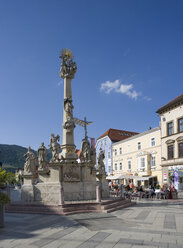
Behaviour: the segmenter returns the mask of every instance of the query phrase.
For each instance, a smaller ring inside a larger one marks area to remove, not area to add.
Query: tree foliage
[[[15,175],[13,173],[9,172],[7,173],[5,170],[1,169],[0,170],[0,189],[1,191],[1,187],[8,184],[12,184],[15,180],[16,182],[15,178]],[[10,201],[9,197],[4,193],[2,192],[0,192],[0,205],[3,205],[9,203]]]
[[[10,199],[7,194],[6,194],[2,192],[0,192],[0,205],[4,205],[5,204],[10,203]]]
[[[0,188],[2,185],[6,185],[8,184],[12,185],[16,183],[16,181],[15,174],[11,172],[6,172],[6,170],[0,168]]]

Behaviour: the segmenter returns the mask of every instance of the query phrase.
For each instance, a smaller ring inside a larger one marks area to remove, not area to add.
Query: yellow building
[[[150,185],[154,185],[158,184],[162,185],[162,167],[160,166],[161,162],[161,144],[160,127],[156,127],[158,128],[151,129],[143,133],[141,133],[127,139],[117,142],[112,145],[112,149],[113,155],[112,153],[113,165],[113,176],[120,176],[120,178],[127,178],[131,179],[136,186],[143,185],[147,187]],[[125,179],[123,181],[124,184],[128,183],[129,180]]]
[[[174,183],[174,171],[177,170],[178,176],[178,180],[177,189],[183,189],[183,95],[181,95],[159,109],[158,108],[157,112],[160,116],[161,133],[162,151],[162,156],[161,154],[162,159],[161,163],[163,174],[163,183],[167,183],[170,184],[172,180]]]

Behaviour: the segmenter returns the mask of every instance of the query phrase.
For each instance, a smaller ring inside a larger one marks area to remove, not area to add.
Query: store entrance
[[[154,187],[157,186],[157,177],[151,177],[153,178],[149,178],[149,187],[152,186]]]

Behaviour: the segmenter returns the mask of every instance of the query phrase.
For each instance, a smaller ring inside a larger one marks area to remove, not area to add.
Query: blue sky
[[[70,48],[73,52],[78,68],[75,78],[72,82],[74,113],[75,117],[82,119],[86,116],[89,121],[93,121],[92,125],[88,127],[88,136],[97,138],[109,128],[123,129],[130,131],[142,132],[151,127],[159,126],[159,118],[155,112],[161,106],[183,93],[182,81],[183,77],[182,63],[183,59],[183,1],[156,0],[117,0],[113,1],[105,0],[76,0],[65,1],[59,0],[9,0],[5,1],[0,0],[0,139],[0,144],[15,144],[25,146],[31,145],[36,150],[43,140],[48,146],[51,133],[60,134],[62,144],[62,135],[63,81],[59,76],[60,64],[59,53],[62,48]],[[85,131],[78,126],[75,130],[75,143],[79,149]]]

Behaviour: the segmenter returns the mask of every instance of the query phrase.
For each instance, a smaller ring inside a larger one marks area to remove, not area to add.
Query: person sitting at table
[[[161,199],[165,199],[165,190],[164,192],[163,187],[161,187],[160,190],[160,195]]]
[[[152,185],[149,192],[150,192],[150,197],[153,198],[154,198],[155,194],[156,196],[155,191],[155,189]]]
[[[144,190],[143,189],[142,185],[141,185],[139,190],[140,194],[140,198],[143,198],[145,194]]]
[[[130,191],[131,187],[130,189],[129,183],[126,187],[127,191]]]
[[[134,188],[134,191],[133,191],[131,196],[133,197],[131,198],[138,197],[138,189],[136,188]]]

